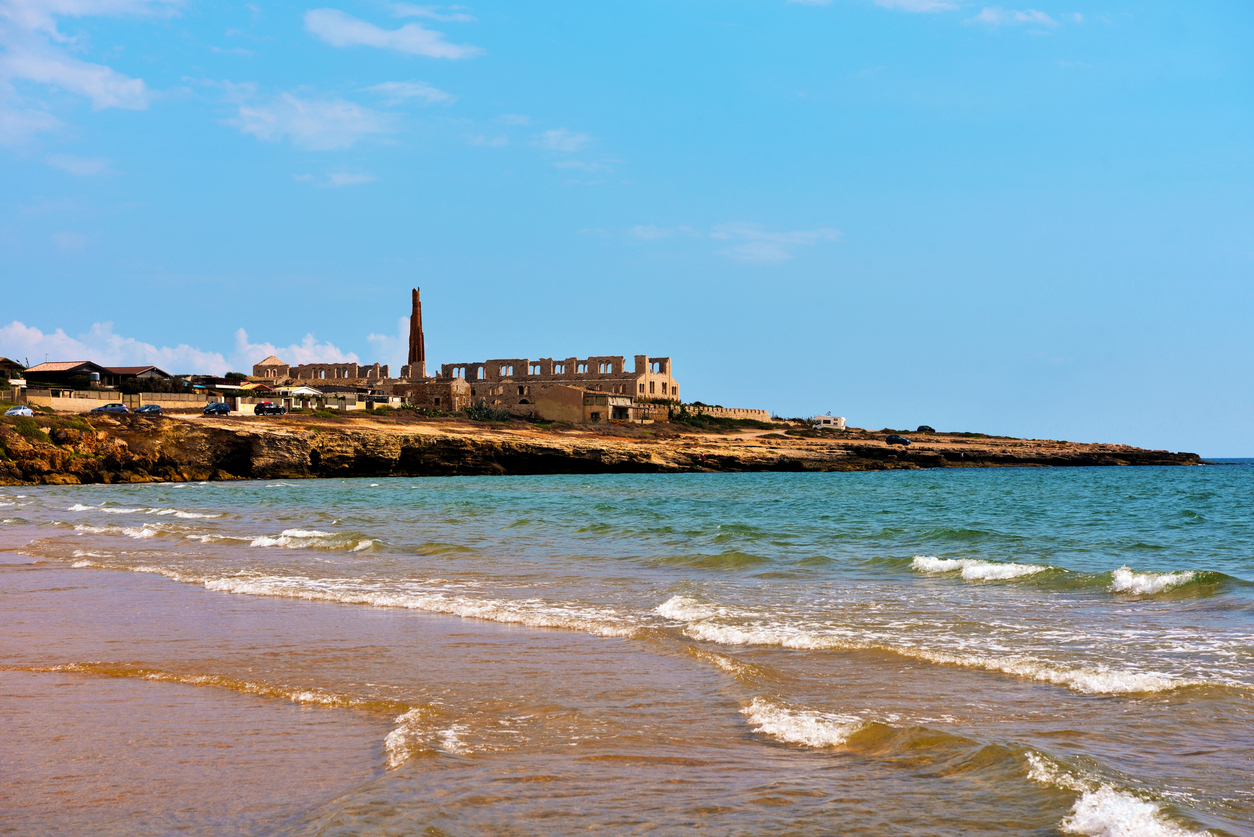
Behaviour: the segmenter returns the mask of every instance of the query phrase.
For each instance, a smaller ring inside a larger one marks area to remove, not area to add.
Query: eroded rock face
[[[530,427],[498,428],[453,422],[392,425],[380,428],[358,423],[299,424],[290,418],[272,424],[259,419],[218,421],[130,416],[117,418],[39,418],[40,432],[22,434],[13,422],[0,423],[0,484],[52,484],[330,477],[360,477],[707,471],[836,471],[995,466],[1177,465],[1201,463],[1195,454],[1150,451],[1118,445],[1085,445],[1005,439],[970,441],[950,439],[898,448],[876,440],[800,440],[777,436],[765,438],[695,436],[661,439],[597,436],[586,432],[546,434]]]

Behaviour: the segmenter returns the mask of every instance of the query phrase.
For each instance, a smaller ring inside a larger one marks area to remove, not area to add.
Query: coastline
[[[887,445],[883,434],[856,430],[838,436],[808,432],[788,436],[789,428],[729,434],[686,432],[668,426],[548,427],[514,422],[497,424],[455,419],[402,418],[365,414],[327,418],[299,415],[235,418],[189,416],[143,417],[39,416],[39,430],[22,433],[11,419],[0,425],[0,485],[123,483],[283,478],[575,474],[614,473],[869,471],[932,468],[1002,467],[1153,466],[1204,464],[1197,454],[1147,450],[1126,445],[1019,439],[959,433],[913,434],[911,446]]]

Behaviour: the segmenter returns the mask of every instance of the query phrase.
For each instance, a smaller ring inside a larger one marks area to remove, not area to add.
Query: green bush
[[[324,418],[335,418],[341,414],[331,410],[323,409],[315,409],[312,413],[313,416]]]
[[[463,411],[466,416],[472,420],[488,422],[504,422],[510,420],[510,415],[508,411],[500,408],[494,407],[481,400],[472,406],[467,408]]]
[[[14,426],[16,431],[20,434],[30,439],[44,442],[50,444],[52,443],[50,438],[33,418],[24,417],[17,417]]]

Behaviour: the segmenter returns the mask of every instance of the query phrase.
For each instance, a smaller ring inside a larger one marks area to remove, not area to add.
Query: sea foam
[[[1071,811],[1059,825],[1064,833],[1102,837],[1203,837],[1211,832],[1191,830],[1166,820],[1159,804],[1118,789],[1090,774],[1072,772],[1038,753],[1030,751],[1026,754],[1029,764],[1028,778],[1038,783],[1080,793]]]
[[[912,569],[927,574],[940,574],[961,571],[961,576],[964,580],[977,581],[1006,580],[1035,574],[1052,568],[1041,565],[1010,563],[998,563],[976,559],[949,559],[926,556],[914,556],[911,565]]]
[[[1112,582],[1109,589],[1113,592],[1140,595],[1153,595],[1190,582],[1195,578],[1196,572],[1190,571],[1163,573],[1148,572],[1138,573],[1125,565],[1112,572]]]
[[[676,621],[687,622],[682,632],[691,639],[733,646],[769,646],[803,650],[881,650],[942,665],[952,665],[1001,673],[1065,687],[1086,694],[1127,694],[1159,692],[1204,682],[1178,678],[1167,674],[1094,666],[1067,666],[1025,656],[1001,654],[959,653],[916,646],[888,634],[840,626],[824,626],[821,630],[811,626],[766,621],[759,618],[734,624],[719,620],[729,618],[727,609],[701,603],[689,597],[675,596],[655,609],[659,614]]]
[[[816,748],[834,747],[843,744],[863,725],[863,721],[857,717],[790,708],[763,698],[755,698],[750,704],[740,710],[754,730],[783,742]]]

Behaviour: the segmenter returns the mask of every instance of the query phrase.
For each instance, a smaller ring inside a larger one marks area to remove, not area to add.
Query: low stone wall
[[[46,407],[61,412],[86,413],[105,403],[125,403],[132,411],[143,404],[156,404],[165,409],[200,409],[208,402],[215,399],[200,393],[153,393],[125,394],[115,391],[79,391],[39,389],[27,389],[21,397],[22,402],[32,406]]]
[[[687,405],[687,412],[721,418],[746,419],[767,422],[773,421],[768,411],[759,409],[713,407],[709,406]]]

